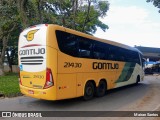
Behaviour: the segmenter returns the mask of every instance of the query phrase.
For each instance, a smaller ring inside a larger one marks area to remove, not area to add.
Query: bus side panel
[[[84,73],[77,73],[77,94],[76,92],[77,96],[76,94],[77,97],[83,96],[84,92],[85,82],[86,84],[86,79],[83,77],[85,76]]]
[[[57,54],[57,50],[53,48],[47,46],[46,48],[48,52],[47,53],[47,60],[46,65],[47,63],[47,68],[51,69],[52,73],[53,80],[54,84],[53,88],[51,92],[53,97],[52,97],[55,101],[56,97],[56,88],[57,82],[56,84],[57,76],[57,56],[58,58]],[[48,94],[48,96],[49,98],[51,94]]]
[[[140,81],[143,81],[144,79],[144,73],[143,66],[139,65],[138,64],[137,70],[136,70],[140,76]]]
[[[123,67],[120,72],[120,69],[117,74],[120,74],[117,76],[119,76],[117,80],[114,82],[116,83],[114,88],[121,87],[121,86],[125,86],[127,85],[136,83],[137,77],[139,74],[141,78],[142,74],[141,66],[139,64],[133,63],[128,63],[130,64],[126,63],[125,63],[124,67]],[[133,64],[135,65],[130,65]]]
[[[57,26],[51,25],[49,25],[47,31],[47,40],[46,45],[56,49],[58,49],[58,46],[56,38],[55,31],[57,28]]]
[[[107,83],[107,90],[111,89],[115,86],[115,82],[114,82],[117,78],[117,76],[116,71],[118,70],[114,70],[114,71],[103,72],[99,72],[98,77],[99,75],[99,79],[105,79]]]
[[[76,74],[72,73],[74,74],[58,74],[57,83],[57,89],[56,87],[57,91],[56,89],[57,93],[57,100],[62,99],[72,98],[76,97]]]
[[[69,57],[68,57],[63,53],[59,51],[58,52],[58,75],[56,83],[57,82],[56,92],[57,90],[57,99],[63,99],[72,98],[76,97],[76,78],[77,78],[76,74],[76,70],[70,66],[69,69],[67,65],[66,67],[66,63],[75,61],[75,58]]]
[[[47,68],[50,68],[52,70],[52,74],[54,82],[53,90],[51,91],[52,93],[52,97],[53,95],[54,100],[57,100],[57,85],[58,85],[57,81],[58,77],[57,78],[58,70],[58,46],[56,36],[55,34],[55,30],[60,29],[58,30],[63,30],[65,29],[59,26],[53,25],[50,25],[52,24],[48,25],[47,34],[47,42],[46,44],[48,53],[47,51],[47,60],[46,65],[47,63]]]

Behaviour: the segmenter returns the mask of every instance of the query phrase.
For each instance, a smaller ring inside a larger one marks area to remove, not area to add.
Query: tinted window
[[[107,49],[106,44],[99,42],[94,42],[93,53],[93,58],[98,59],[104,59],[102,60],[106,59]]]
[[[132,57],[134,62],[140,64],[140,61],[138,52],[133,52],[133,56]]]
[[[125,49],[119,48],[117,50],[117,56],[116,57],[117,61],[126,61],[126,55],[127,51]]]
[[[79,56],[83,58],[92,58],[92,49],[93,45],[91,40],[81,37],[79,37]]]
[[[77,44],[78,46],[78,41],[75,35],[68,33],[60,31],[56,31],[57,40],[58,40],[59,49],[63,52],[69,55],[76,57],[78,57],[78,51]]]
[[[128,62],[134,62],[140,64],[140,61],[138,52],[133,51],[122,48],[105,43],[97,41],[92,40],[90,39],[75,35],[69,33],[56,30],[56,34],[59,48],[63,53],[76,57],[87,58],[99,59],[106,60],[123,61]]]
[[[134,62],[140,64],[140,61],[138,52],[134,51],[126,50],[126,54],[125,61],[130,62]]]
[[[110,45],[108,45],[108,51],[109,49],[108,54],[108,59],[111,60],[117,60],[117,56],[116,55],[118,50],[117,47]]]

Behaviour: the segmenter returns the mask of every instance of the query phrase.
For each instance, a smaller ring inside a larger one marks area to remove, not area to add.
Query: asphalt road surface
[[[24,96],[17,97],[13,98],[8,98],[0,99],[0,111],[160,111],[160,76],[158,75],[153,75],[148,76],[145,76],[145,80],[137,85],[132,85],[112,90],[108,91],[106,95],[104,97],[100,98],[95,98],[89,101],[83,101],[82,98],[71,99],[67,100],[55,101],[48,101],[36,99]],[[118,119],[120,118],[110,117],[106,117],[108,118],[102,117],[78,117],[77,119],[83,120],[94,119],[110,120],[111,119]],[[138,120],[136,119],[143,120],[141,119],[150,120],[160,120],[160,117],[152,118],[154,117],[150,117],[144,118],[145,117],[140,117],[130,118],[126,117],[122,119],[127,120],[131,119],[132,120]],[[63,119],[71,120],[75,118],[72,117],[63,117]],[[53,118],[57,120],[62,119],[59,117],[58,117]],[[10,119],[8,118],[0,118],[1,119]],[[18,118],[14,118],[15,120]],[[52,118],[48,118],[46,119],[50,119]]]

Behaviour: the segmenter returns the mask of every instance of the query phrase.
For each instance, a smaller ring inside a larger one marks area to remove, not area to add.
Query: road
[[[74,99],[57,101],[50,101],[40,100],[24,96],[17,97],[13,98],[8,98],[0,99],[0,111],[16,111],[14,110],[21,111],[160,111],[160,76],[156,75],[152,76],[151,75],[149,76],[145,76],[145,80],[137,85],[133,85],[112,90],[108,91],[106,95],[104,97],[100,98],[95,98],[89,101],[83,101],[82,98],[78,98]],[[123,119],[129,120],[127,119],[135,120],[139,119],[142,120],[143,118],[144,117],[128,118],[127,117]],[[150,120],[154,119],[155,120],[160,120],[160,118],[153,118],[149,117],[151,118],[145,118],[145,120]],[[104,116],[100,119],[105,120]],[[89,118],[82,118],[85,119],[92,119],[88,117]],[[69,120],[72,118],[64,118]],[[57,120],[61,119],[58,116]],[[113,119],[113,117],[111,118],[106,118],[109,119]],[[77,118],[81,120],[83,119],[81,118]],[[115,120],[119,118],[114,118]]]

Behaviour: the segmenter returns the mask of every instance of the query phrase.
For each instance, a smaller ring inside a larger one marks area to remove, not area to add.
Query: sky
[[[160,48],[160,13],[158,13],[158,8],[154,7],[152,3],[147,3],[146,0],[107,0],[110,4],[110,8],[108,12],[107,11],[107,16],[103,18],[100,18],[101,21],[109,26],[109,29],[104,32],[103,32],[99,27],[94,35],[94,36],[105,39],[118,42],[121,43],[131,46],[135,46],[153,47]]]

